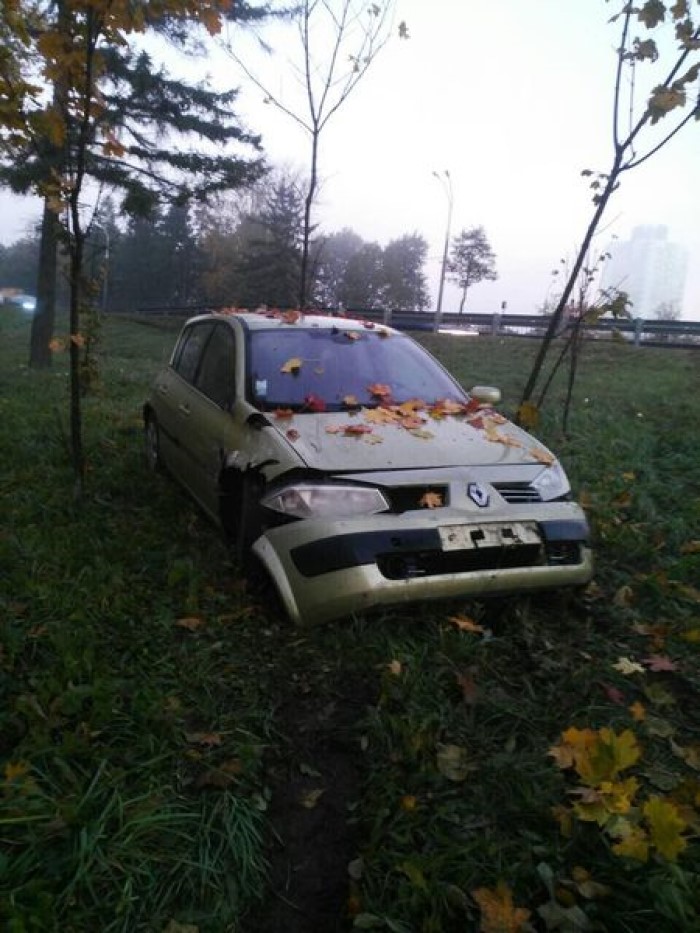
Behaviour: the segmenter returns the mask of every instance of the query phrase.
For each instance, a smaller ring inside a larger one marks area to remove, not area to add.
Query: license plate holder
[[[499,548],[503,549],[542,544],[542,538],[535,522],[510,522],[443,526],[438,529],[443,551],[476,550]]]

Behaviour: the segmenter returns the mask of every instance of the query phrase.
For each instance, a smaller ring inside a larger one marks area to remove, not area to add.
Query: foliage
[[[390,241],[385,248],[383,256],[384,298],[385,305],[392,310],[423,311],[427,306],[429,301],[426,281],[423,271],[428,249],[427,241],[416,232]]]
[[[467,292],[470,287],[482,281],[493,281],[497,279],[495,264],[495,256],[482,226],[468,229],[464,229],[453,238],[447,266],[448,275],[462,290],[459,313],[463,313]]]
[[[534,404],[534,393],[553,339],[560,329],[564,315],[588,257],[593,239],[612,196],[619,186],[624,175],[645,162],[668,144],[691,121],[700,119],[700,97],[696,86],[700,78],[700,25],[690,3],[684,0],[671,3],[660,0],[645,0],[639,5],[618,2],[618,11],[609,21],[618,25],[620,38],[616,46],[617,67],[613,93],[613,125],[611,161],[607,171],[582,170],[582,176],[590,180],[594,210],[521,396],[521,406]],[[644,74],[650,89],[640,112],[636,90]],[[635,28],[641,29],[641,35],[632,35]],[[573,354],[572,374],[576,364]]]
[[[228,48],[232,58],[264,95],[264,99],[293,120],[309,136],[310,148],[308,182],[305,194],[297,307],[306,308],[311,294],[311,244],[313,228],[312,214],[319,183],[319,158],[322,133],[331,119],[340,109],[366,74],[389,39],[394,0],[384,0],[367,5],[361,0],[303,0],[294,8],[293,23],[297,37],[297,46],[291,56],[290,71],[298,80],[301,95],[299,104],[288,100],[265,84],[251,66],[243,61],[236,49]],[[408,38],[408,32],[403,22],[398,29],[399,38]],[[293,47],[287,42],[286,52]]]
[[[0,319],[0,446],[3,454],[0,616],[0,811],[3,817],[0,916],[8,928],[144,930],[197,926],[202,933],[265,929],[260,917],[282,887],[265,887],[261,864],[280,850],[280,825],[295,813],[304,848],[296,851],[290,881],[306,874],[314,855],[322,865],[307,900],[296,900],[278,929],[300,928],[320,890],[333,917],[316,929],[343,928],[433,933],[495,928],[652,933],[698,929],[700,862],[697,827],[700,622],[700,503],[695,480],[700,440],[688,427],[700,417],[697,350],[636,349],[613,341],[596,341],[582,360],[572,440],[562,440],[553,416],[543,411],[541,438],[559,451],[592,523],[598,570],[594,586],[570,601],[553,597],[401,608],[312,630],[288,629],[273,608],[248,595],[221,539],[173,483],[147,474],[141,462],[140,410],[147,386],[172,347],[177,321],[156,325],[107,317],[103,332],[104,374],[102,392],[85,400],[89,459],[87,495],[79,513],[64,492],[67,461],[61,413],[52,401],[66,389],[65,366],[29,378],[23,361],[28,321],[9,310]],[[471,342],[426,334],[424,341],[465,384],[500,383],[511,412],[523,373],[536,351],[529,340],[480,338]],[[637,780],[635,825],[656,839],[687,842],[670,861],[653,842],[646,863],[612,851],[618,839],[573,813],[573,786],[598,792],[607,777],[613,785]],[[318,848],[319,825],[333,812],[353,854],[342,861],[338,894],[330,894],[331,843]],[[547,751],[567,733],[575,750],[581,734],[591,738],[580,768],[559,769]],[[564,836],[551,808],[562,807],[572,815],[570,835]],[[685,826],[673,835],[674,814],[654,800],[672,802]],[[567,382],[559,375],[550,389],[559,402]],[[349,789],[341,807],[334,793],[342,783]]]

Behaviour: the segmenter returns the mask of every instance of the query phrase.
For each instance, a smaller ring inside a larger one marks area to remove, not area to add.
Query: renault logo
[[[469,497],[478,507],[483,508],[487,507],[489,505],[490,499],[489,495],[482,485],[476,482],[472,482],[468,484],[467,493]]]

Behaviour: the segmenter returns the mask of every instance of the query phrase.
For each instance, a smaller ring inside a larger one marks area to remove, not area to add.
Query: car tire
[[[156,474],[164,471],[160,447],[160,432],[157,420],[153,414],[149,414],[146,418],[144,429],[144,440],[146,462],[149,469]]]

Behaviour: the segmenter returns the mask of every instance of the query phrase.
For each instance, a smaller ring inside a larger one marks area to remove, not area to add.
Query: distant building
[[[642,225],[634,228],[628,241],[614,241],[608,248],[611,257],[604,263],[601,284],[602,290],[615,289],[626,292],[633,303],[629,309],[634,318],[678,318],[683,312],[683,299],[688,259],[687,251],[679,245],[668,240],[668,228],[663,225]]]

